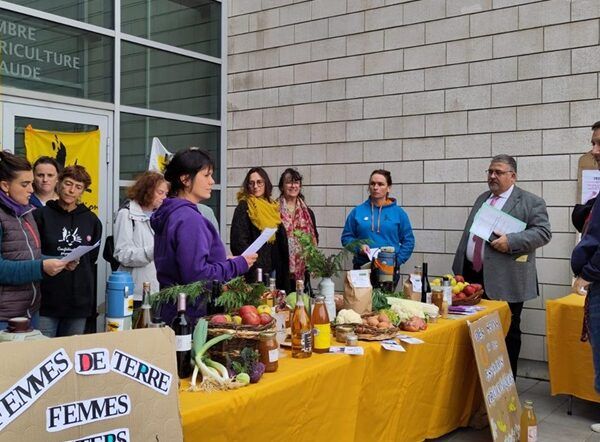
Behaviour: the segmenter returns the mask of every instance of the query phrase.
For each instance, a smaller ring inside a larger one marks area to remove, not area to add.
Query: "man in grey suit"
[[[463,275],[467,281],[483,284],[486,296],[491,299],[508,301],[511,312],[511,324],[506,339],[507,348],[513,374],[516,378],[518,358],[521,346],[520,318],[524,302],[533,299],[539,295],[537,280],[536,260],[536,249],[548,243],[552,237],[545,201],[541,198],[516,186],[517,174],[517,163],[513,157],[503,154],[495,156],[486,172],[489,190],[480,195],[476,200],[469,216],[454,259],[453,268],[454,273]],[[482,239],[469,233],[475,214],[485,202],[526,223],[526,228],[523,232],[504,234],[495,231],[491,238]]]

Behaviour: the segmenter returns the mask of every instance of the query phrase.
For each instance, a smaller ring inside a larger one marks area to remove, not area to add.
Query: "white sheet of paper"
[[[415,345],[424,344],[424,341],[420,339],[411,336],[405,335],[398,335],[397,337],[403,342],[408,343],[406,344],[411,344]]]
[[[476,214],[469,232],[479,237],[488,242],[491,235],[495,232],[502,234],[514,233],[523,231],[526,227],[526,223],[486,203],[484,203]]]
[[[331,354],[338,354],[359,355],[364,355],[364,348],[359,346],[331,346],[329,352]]]
[[[354,288],[367,288],[371,287],[370,276],[370,270],[349,270],[350,279]]]
[[[402,345],[397,342],[393,340],[385,340],[381,342],[381,344],[382,348],[389,351],[404,352],[406,351]]]
[[[376,259],[380,251],[380,248],[375,248],[373,249],[369,249],[367,255],[369,259],[369,261],[372,261],[375,257]]]
[[[276,228],[265,228],[257,239],[242,253],[242,256],[247,256],[254,253],[257,253],[258,251],[268,240],[277,230]]]
[[[61,258],[61,261],[69,262],[78,260],[82,256],[100,246],[100,241],[99,241],[93,245],[89,246],[78,246],[65,256]]]

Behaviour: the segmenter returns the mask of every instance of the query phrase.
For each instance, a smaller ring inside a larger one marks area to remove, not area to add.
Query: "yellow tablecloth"
[[[441,320],[436,324],[430,324],[427,331],[413,334],[426,342],[422,345],[403,345],[408,350],[404,353],[384,351],[378,343],[360,342],[365,350],[365,356],[323,355],[314,354],[311,358],[303,360],[292,359],[287,351],[285,358],[281,359],[277,373],[266,373],[258,384],[233,391],[208,394],[183,392],[179,395],[185,441],[192,441],[339,441],[393,440],[409,442],[438,437],[466,424],[473,411],[479,406],[481,398],[479,383],[466,320],[474,320],[494,311],[498,311],[506,333],[510,322],[510,312],[507,303],[483,300],[480,305],[487,309],[467,318]]]
[[[546,326],[548,357],[548,362],[552,395],[563,394],[568,394],[591,401],[600,402],[600,395],[594,391],[594,373],[591,348],[589,342],[580,342],[583,317],[583,307],[585,298],[576,294],[572,294],[562,298],[548,301],[546,305]]]

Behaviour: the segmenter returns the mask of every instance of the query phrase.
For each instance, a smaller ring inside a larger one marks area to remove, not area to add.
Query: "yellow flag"
[[[90,186],[81,198],[81,202],[97,215],[98,209],[99,169],[100,135],[99,129],[88,132],[60,132],[37,130],[30,125],[25,128],[25,145],[26,157],[32,164],[41,156],[48,156],[56,159],[59,164],[63,167],[71,165],[82,165],[90,175],[92,182]]]

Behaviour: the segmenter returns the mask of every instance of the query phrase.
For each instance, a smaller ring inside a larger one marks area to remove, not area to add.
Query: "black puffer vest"
[[[41,245],[37,226],[30,211],[19,218],[10,212],[4,205],[0,205],[0,222],[2,233],[0,251],[4,259],[17,261],[34,260],[41,260]],[[40,283],[36,281],[20,285],[0,285],[0,320],[5,321],[16,316],[30,316],[39,310],[41,301]]]

